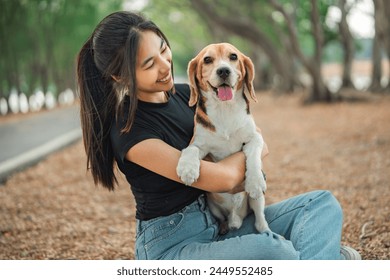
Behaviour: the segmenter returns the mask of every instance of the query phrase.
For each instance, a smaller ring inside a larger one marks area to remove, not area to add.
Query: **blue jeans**
[[[224,235],[219,235],[218,223],[210,212],[204,195],[200,196],[196,201],[174,214],[145,221],[137,221],[136,252],[136,259],[224,259],[256,259],[260,260],[289,259],[340,259],[340,248],[342,225],[342,211],[338,202],[329,191],[313,191],[265,207],[265,216],[272,232],[258,233],[254,227],[254,215],[250,214],[244,221],[240,229],[231,231]]]

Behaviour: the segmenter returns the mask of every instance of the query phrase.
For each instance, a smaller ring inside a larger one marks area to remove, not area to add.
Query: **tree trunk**
[[[372,58],[371,56],[372,61],[372,65],[371,82],[369,89],[373,92],[379,92],[382,90],[381,81],[382,74],[381,59],[381,51],[380,44],[378,36],[376,31],[374,38],[373,37],[372,52]]]
[[[384,9],[383,7],[384,18],[388,20],[384,20],[383,24],[385,25],[385,33],[383,34],[388,34],[384,36],[386,53],[387,54],[388,66],[388,76],[387,78],[388,82],[386,88],[385,86],[385,91],[388,93],[390,93],[390,35],[389,37],[390,31],[390,1],[388,1],[382,0]]]
[[[219,14],[213,5],[203,0],[190,0],[191,3],[195,10],[197,10],[200,15],[208,18],[208,20],[219,26],[227,31],[237,35],[246,39],[262,49],[265,52],[272,62],[273,66],[282,79],[281,85],[281,89],[285,91],[290,90],[294,86],[289,84],[289,78],[285,78],[289,76],[288,70],[285,67],[285,63],[276,49],[264,33],[253,25],[253,22],[249,21],[244,18],[238,16],[234,17],[226,17],[219,15]]]
[[[353,82],[351,77],[352,69],[352,64],[354,56],[355,50],[354,41],[351,33],[349,27],[347,20],[347,16],[350,9],[347,7],[346,0],[339,0],[339,7],[342,13],[341,19],[339,25],[340,37],[343,48],[344,54],[343,61],[344,68],[343,66],[342,85],[343,88],[354,88]]]
[[[327,102],[331,102],[335,100],[334,99],[330,91],[324,82],[323,78],[322,77],[320,69],[317,67],[311,67],[310,72],[312,79],[312,86],[311,90],[310,95],[305,102],[306,103],[323,102],[323,101]]]
[[[386,20],[383,16],[383,4],[382,0],[374,0],[374,9],[375,31],[375,35],[373,39],[372,52],[372,74],[371,81],[370,90],[374,92],[380,92],[382,89],[381,83],[382,73],[382,57],[381,53],[384,34],[384,24],[386,24]]]
[[[291,17],[280,3],[276,0],[271,0],[270,3],[273,7],[283,15],[286,22],[289,36],[294,53],[305,68],[312,80],[312,88],[310,92],[310,95],[305,102],[307,103],[324,101],[329,102],[332,100],[332,96],[323,79],[321,73],[322,59],[323,33],[320,20],[318,5],[317,0],[311,0],[311,14],[312,32],[315,48],[314,56],[310,59],[305,56],[300,46],[296,29],[294,25]]]
[[[311,12],[312,30],[313,36],[315,43],[315,51],[313,59],[311,63],[311,67],[312,71],[313,85],[311,101],[322,101],[331,102],[333,98],[330,91],[325,84],[321,73],[322,65],[322,58],[323,48],[322,50],[324,39],[323,32],[321,24],[320,19],[318,4],[318,0],[311,0]]]

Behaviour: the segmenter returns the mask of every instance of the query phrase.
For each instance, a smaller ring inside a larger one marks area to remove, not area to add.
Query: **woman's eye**
[[[146,67],[146,70],[151,69],[154,65],[154,63],[151,63],[150,65]]]
[[[229,56],[230,60],[234,61],[237,60],[238,56],[237,58],[237,54],[233,54],[235,53],[231,54],[230,53],[230,58]]]
[[[204,58],[204,62],[205,64],[209,64],[213,62],[211,61],[213,61],[211,57],[208,56]]]

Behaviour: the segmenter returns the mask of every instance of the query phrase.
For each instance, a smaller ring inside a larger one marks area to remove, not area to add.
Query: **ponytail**
[[[114,186],[117,181],[114,171],[114,157],[110,137],[110,129],[114,116],[115,118],[116,95],[113,88],[113,84],[111,79],[103,76],[97,67],[94,61],[92,43],[92,36],[83,46],[77,58],[77,68],[78,84],[80,100],[80,109],[81,123],[83,134],[83,142],[87,157],[87,169],[90,169],[93,176],[94,182],[96,185],[100,183],[104,187],[110,190],[114,190]]]

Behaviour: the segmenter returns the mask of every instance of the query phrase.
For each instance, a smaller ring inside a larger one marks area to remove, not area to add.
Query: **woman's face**
[[[172,53],[165,40],[152,31],[145,31],[141,33],[137,58],[136,72],[137,90],[137,95],[139,99],[148,101],[152,98],[153,94],[168,91],[173,87],[173,80],[171,71]]]

